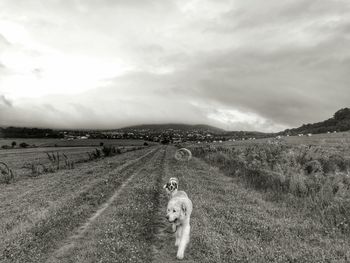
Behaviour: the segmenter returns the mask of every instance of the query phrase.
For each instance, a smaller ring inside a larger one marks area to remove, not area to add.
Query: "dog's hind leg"
[[[189,224],[186,226],[180,228],[182,229],[181,231],[180,242],[178,248],[177,255],[177,259],[182,259],[184,258],[184,254],[186,247],[189,242],[190,234],[190,226]]]

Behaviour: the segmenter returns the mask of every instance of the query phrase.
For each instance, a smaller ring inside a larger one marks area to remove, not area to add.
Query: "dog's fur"
[[[176,239],[175,246],[178,246],[177,257],[179,259],[183,259],[185,250],[189,242],[190,236],[190,216],[192,212],[192,208],[193,208],[191,200],[189,199],[187,195],[184,191],[179,191],[176,187],[176,189],[170,192],[170,199],[167,206],[167,213],[166,217],[169,222],[173,224],[173,228],[174,232],[176,231],[175,235]]]

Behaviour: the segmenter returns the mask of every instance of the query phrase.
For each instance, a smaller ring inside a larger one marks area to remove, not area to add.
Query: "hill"
[[[223,133],[226,131],[224,130],[213,126],[200,124],[196,125],[182,124],[145,124],[143,125],[130,126],[119,129],[121,130],[138,130],[161,131],[169,130],[184,131],[198,131],[212,133]]]
[[[19,127],[11,127],[1,128],[0,126],[0,138],[57,138],[61,137],[60,133],[57,131],[50,129],[35,128]]]
[[[312,133],[314,134],[321,133],[332,132],[337,131],[337,132],[350,130],[350,109],[348,108],[344,108],[339,110],[333,115],[333,117],[328,119],[324,121],[311,124],[305,124],[298,128],[284,130],[278,134],[288,135],[286,134],[292,135]]]

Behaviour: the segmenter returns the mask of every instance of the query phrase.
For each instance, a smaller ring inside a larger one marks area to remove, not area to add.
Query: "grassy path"
[[[59,244],[66,236],[94,213],[134,171],[138,169],[157,152],[157,149],[140,151],[141,152],[127,154],[105,159],[98,162],[89,163],[77,169],[68,172],[64,171],[40,177],[36,180],[27,180],[14,185],[9,188],[4,188],[7,192],[2,194],[3,201],[1,209],[0,228],[3,234],[0,243],[0,262],[42,262],[47,257],[47,253]],[[15,193],[21,197],[16,199]]]
[[[159,194],[159,189],[161,189],[162,169],[164,165],[165,154],[165,150],[161,149],[149,162],[145,163],[143,167],[134,173],[134,174],[121,190],[118,196],[109,206],[89,227],[72,248],[63,255],[54,259],[50,258],[47,262],[77,262],[75,263],[84,262],[150,262],[152,255],[151,245],[154,241],[154,232],[157,219],[155,213],[158,208]]]

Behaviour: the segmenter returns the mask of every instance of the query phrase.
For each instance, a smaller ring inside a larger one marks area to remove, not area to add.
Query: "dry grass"
[[[85,164],[77,169],[57,172],[51,177],[45,175],[29,180],[23,180],[8,186],[0,185],[0,233],[2,237],[0,241],[1,259],[5,262],[42,262],[50,250],[93,212],[125,179],[134,169],[143,165],[141,161],[122,172],[120,169],[136,158],[145,154],[148,150],[143,150],[138,152],[128,153],[111,158]]]
[[[6,164],[11,168],[15,175],[14,177],[15,181],[22,179],[28,176],[37,176],[44,173],[51,173],[61,169],[74,169],[77,163],[80,163],[94,160],[97,157],[91,154],[98,151],[100,154],[98,158],[105,156],[100,149],[96,149],[95,147],[45,147],[43,148],[38,148],[18,149],[20,148],[5,150],[0,150],[0,160],[7,163]],[[148,147],[140,146],[123,146],[116,149],[116,153],[124,153],[130,151],[137,150]],[[112,148],[115,146],[103,146]],[[113,156],[115,154],[109,154],[109,156]]]
[[[350,243],[347,237],[337,230],[327,228],[320,222],[299,211],[282,203],[267,201],[265,194],[246,187],[234,179],[226,176],[217,169],[211,167],[198,159],[194,158],[190,165],[172,162],[171,166],[179,178],[181,188],[187,191],[194,204],[194,209],[192,219],[192,237],[187,260],[197,262],[349,262],[350,254],[348,250]]]
[[[216,166],[223,170],[227,174],[241,179],[250,186],[261,191],[267,192],[272,199],[281,202],[286,202],[291,205],[297,206],[302,210],[308,211],[310,215],[317,219],[322,221],[326,226],[339,228],[341,231],[350,233],[350,214],[349,209],[350,191],[350,159],[342,155],[337,149],[318,146],[307,146],[303,145],[293,146],[279,142],[268,143],[250,144],[244,148],[224,147],[213,147],[201,148],[197,147],[193,149],[194,154],[203,158],[212,166]]]
[[[151,244],[154,238],[155,222],[155,212],[158,207],[159,197],[159,191],[161,188],[162,168],[164,161],[164,151],[160,151],[148,162],[138,170],[134,172],[133,177],[121,191],[118,197],[89,227],[86,231],[83,237],[75,241],[74,245],[68,250],[50,259],[49,262],[129,262],[151,262],[152,254]]]

